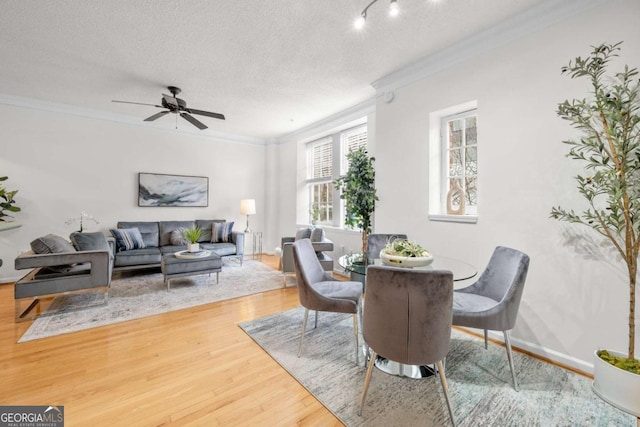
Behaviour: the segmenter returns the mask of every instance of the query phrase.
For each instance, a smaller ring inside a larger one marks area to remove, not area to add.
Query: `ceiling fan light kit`
[[[149,104],[134,102],[113,100],[112,102],[123,103],[152,106],[154,107],[167,109],[144,119],[144,121],[154,121],[159,118],[164,116],[169,113],[179,114],[183,118],[201,130],[207,129],[207,126],[192,116],[191,114],[206,116],[222,120],[226,120],[224,114],[189,108],[187,107],[187,103],[183,99],[177,98],[177,95],[181,93],[181,88],[174,86],[168,86],[167,88],[172,95],[162,94],[161,105]]]

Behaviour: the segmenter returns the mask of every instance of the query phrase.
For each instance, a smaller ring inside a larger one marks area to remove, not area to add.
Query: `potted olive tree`
[[[621,71],[612,75],[607,75],[607,67],[611,59],[618,56],[621,43],[596,46],[587,58],[577,57],[561,70],[574,79],[588,79],[592,90],[589,99],[577,99],[567,100],[559,104],[556,114],[580,131],[580,136],[575,139],[564,141],[570,148],[567,157],[583,162],[586,173],[575,177],[578,191],[586,200],[588,208],[580,213],[555,206],[550,213],[553,218],[590,227],[612,245],[626,266],[628,281],[629,312],[628,323],[628,348],[626,353],[613,351],[597,351],[594,360],[594,391],[605,400],[626,411],[640,417],[640,363],[635,357],[635,313],[636,283],[640,242],[640,87],[637,68],[624,67]]]
[[[378,199],[375,186],[375,170],[373,165],[375,158],[368,156],[366,148],[361,147],[347,154],[348,168],[347,173],[334,181],[334,184],[341,192],[340,198],[345,200],[345,205],[346,213],[345,224],[350,227],[360,229],[362,234],[362,253],[365,254],[367,245],[367,235],[371,232],[373,215],[375,208],[375,203]]]
[[[20,224],[12,220],[12,213],[20,212],[21,208],[17,206],[14,198],[18,191],[19,190],[7,190],[2,183],[0,186],[0,230],[6,230],[20,226]],[[6,176],[0,177],[0,183],[5,181],[9,178]]]

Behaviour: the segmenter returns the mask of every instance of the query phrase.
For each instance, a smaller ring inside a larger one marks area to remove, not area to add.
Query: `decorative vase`
[[[188,253],[189,252],[197,252],[200,250],[199,243],[189,243],[187,246]]]
[[[380,256],[382,263],[386,265],[400,267],[421,267],[429,265],[433,262],[433,256],[423,257],[407,257],[395,255],[388,254],[381,250]]]
[[[593,391],[603,400],[621,410],[640,418],[640,375],[629,372],[619,368],[601,359],[598,355],[596,350],[594,353],[594,374]],[[626,353],[610,350],[607,351],[612,355],[626,357]]]

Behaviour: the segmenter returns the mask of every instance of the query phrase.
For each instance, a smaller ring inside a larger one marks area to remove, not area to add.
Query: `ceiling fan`
[[[161,111],[143,120],[146,121],[153,121],[169,113],[179,114],[182,117],[201,130],[207,129],[207,126],[192,116],[191,114],[201,115],[218,119],[225,120],[225,116],[223,114],[188,108],[185,100],[176,97],[181,91],[181,89],[174,86],[168,86],[167,89],[171,92],[172,96],[166,94],[162,94],[161,105],[124,101],[113,100],[112,102],[134,104],[152,106],[159,108],[165,108],[165,111]]]

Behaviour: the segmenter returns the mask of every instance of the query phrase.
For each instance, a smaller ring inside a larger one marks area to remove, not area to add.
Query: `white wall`
[[[640,27],[636,24],[640,13],[640,2],[628,0],[609,2],[582,15],[397,90],[392,104],[377,104],[377,183],[380,199],[376,212],[376,232],[405,232],[438,255],[462,258],[483,269],[496,245],[515,247],[529,254],[531,263],[517,325],[512,334],[517,344],[589,371],[593,350],[601,346],[626,350],[628,289],[621,266],[600,261],[584,251],[585,243],[570,236],[575,229],[549,218],[550,207],[560,204],[567,207],[584,207],[572,181],[578,164],[565,158],[566,146],[560,142],[573,132],[567,123],[555,116],[557,104],[567,98],[586,96],[585,86],[560,75],[560,68],[572,57],[588,54],[592,45],[624,40],[621,62],[640,67]],[[446,223],[428,221],[428,153],[429,113],[473,100],[478,100],[479,180],[479,216],[477,224]]]
[[[233,229],[244,230],[246,217],[239,214],[241,198],[256,198],[257,214],[250,217],[252,229],[265,231],[266,202],[265,191],[265,146],[244,143],[224,141],[183,132],[154,129],[146,127],[20,107],[0,106],[0,115],[4,118],[0,127],[0,176],[10,176],[5,187],[20,190],[15,199],[23,211],[14,216],[23,226],[17,229],[0,232],[0,257],[4,263],[0,270],[0,283],[11,281],[27,272],[13,270],[13,262],[17,254],[29,249],[29,241],[46,233],[53,233],[67,237],[78,225],[64,225],[67,219],[77,215],[83,210],[95,216],[100,224],[88,224],[88,231],[101,230],[106,232],[120,220],[168,220],[222,218],[237,222]],[[165,207],[137,207],[137,172],[144,172],[204,176],[209,177],[209,206],[205,208]]]

